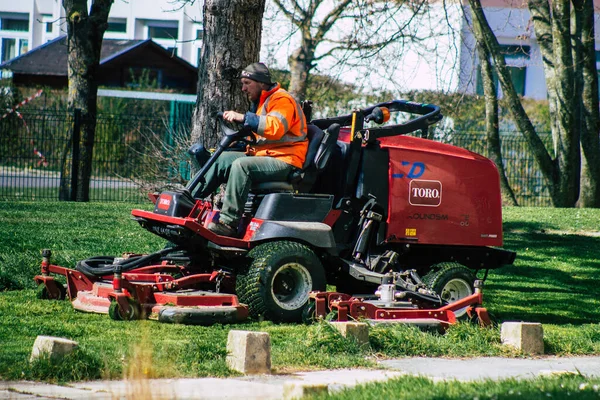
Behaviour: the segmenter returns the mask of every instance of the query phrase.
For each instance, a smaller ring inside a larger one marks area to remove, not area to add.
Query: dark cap
[[[271,84],[271,77],[270,72],[266,65],[262,63],[254,63],[249,65],[242,71],[241,76],[243,78],[247,78],[262,83]]]

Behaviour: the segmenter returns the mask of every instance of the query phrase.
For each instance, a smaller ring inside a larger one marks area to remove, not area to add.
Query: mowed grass
[[[275,373],[324,368],[375,367],[378,358],[409,356],[523,356],[517,352],[501,345],[499,327],[484,329],[465,323],[454,326],[444,335],[422,332],[412,327],[402,326],[372,328],[370,332],[371,345],[364,348],[342,337],[324,322],[310,326],[251,321],[240,325],[204,327],[162,324],[152,321],[117,322],[107,316],[75,312],[68,301],[45,301],[36,299],[33,278],[39,271],[41,248],[52,249],[54,264],[71,267],[79,260],[98,255],[118,255],[124,252],[147,253],[164,247],[165,241],[140,228],[130,217],[131,208],[151,209],[151,205],[112,203],[2,202],[0,209],[0,318],[0,378],[63,381],[131,376],[160,377],[229,376],[236,373],[227,368],[225,360],[227,335],[231,328],[267,332],[271,335],[273,368]],[[599,290],[595,274],[600,247],[597,222],[600,218],[600,210],[528,208],[510,208],[505,210],[505,247],[518,253],[515,265],[490,272],[484,291],[485,305],[499,320],[524,320],[544,323],[546,353],[559,355],[578,354],[600,354],[600,325]],[[34,363],[28,361],[36,335],[60,336],[78,341],[80,346],[73,355],[60,361],[44,359]]]
[[[600,395],[600,378],[590,378],[578,375],[566,375],[553,377],[539,377],[534,379],[520,380],[510,379],[497,382],[492,380],[472,382],[446,381],[435,381],[422,377],[415,377],[409,376],[391,380],[384,383],[372,383],[344,390],[332,395],[318,395],[305,397],[309,400],[365,400],[394,399],[401,400],[442,399],[446,400],[461,399],[478,399],[482,400],[515,399],[540,400],[545,399],[598,399]]]
[[[600,265],[600,210],[592,209],[522,208],[506,208],[504,212],[504,228],[505,234],[504,247],[517,252],[517,259],[514,265],[495,270],[491,273],[484,292],[487,300],[486,306],[493,310],[501,320],[522,320],[564,325],[564,324],[600,323],[600,281],[598,273]]]

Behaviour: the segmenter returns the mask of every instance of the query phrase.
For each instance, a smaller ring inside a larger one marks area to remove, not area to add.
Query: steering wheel
[[[257,141],[255,136],[249,128],[238,125],[238,129],[236,130],[231,128],[223,118],[223,112],[219,112],[216,116],[219,121],[221,129],[225,136],[230,139],[231,143],[235,142],[239,142],[244,143],[248,145],[256,145]]]

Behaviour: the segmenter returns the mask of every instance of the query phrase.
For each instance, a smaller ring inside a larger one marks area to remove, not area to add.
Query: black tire
[[[316,304],[314,300],[309,300],[305,306],[303,307],[302,314],[302,322],[307,325],[313,324],[313,323],[317,321],[316,314]]]
[[[141,308],[138,302],[131,298],[128,298],[127,300],[129,304],[129,309],[125,313],[114,299],[111,301],[108,312],[110,318],[117,321],[129,321],[136,320],[141,318]]]
[[[474,282],[476,278],[472,271],[466,267],[456,262],[443,262],[433,266],[432,271],[423,277],[423,282],[427,284],[431,289],[440,295],[442,299],[450,303],[470,295],[474,293]],[[456,317],[461,318],[466,317],[466,307],[455,312]]]
[[[303,309],[307,303],[309,293],[314,290],[325,290],[326,282],[324,270],[320,261],[313,251],[308,247],[299,243],[286,241],[263,243],[248,253],[249,265],[238,273],[236,279],[236,292],[241,303],[248,305],[249,309],[249,315],[254,318],[263,318],[277,322],[301,322]]]
[[[58,297],[51,295],[44,283],[39,284],[36,290],[36,296],[38,299],[51,300],[64,300],[66,297],[66,288],[62,283],[54,281],[59,291]]]

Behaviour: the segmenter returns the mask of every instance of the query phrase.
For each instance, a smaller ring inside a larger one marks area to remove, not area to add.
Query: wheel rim
[[[470,295],[474,293],[473,292],[471,286],[468,282],[462,279],[452,279],[446,284],[442,290],[441,295],[442,299],[450,303],[454,302]],[[466,313],[467,307],[464,307],[454,312],[457,318],[462,316]]]
[[[300,264],[296,263],[289,263],[284,265],[275,273],[271,287],[272,296],[276,304],[283,309],[290,310],[295,310],[303,306],[308,300],[310,292],[312,288],[312,279],[308,270]]]
[[[109,316],[114,320],[121,321],[131,321],[135,320],[140,319],[140,311],[139,303],[132,299],[128,299],[128,310],[124,311],[121,308],[115,300],[111,301],[109,308]]]

